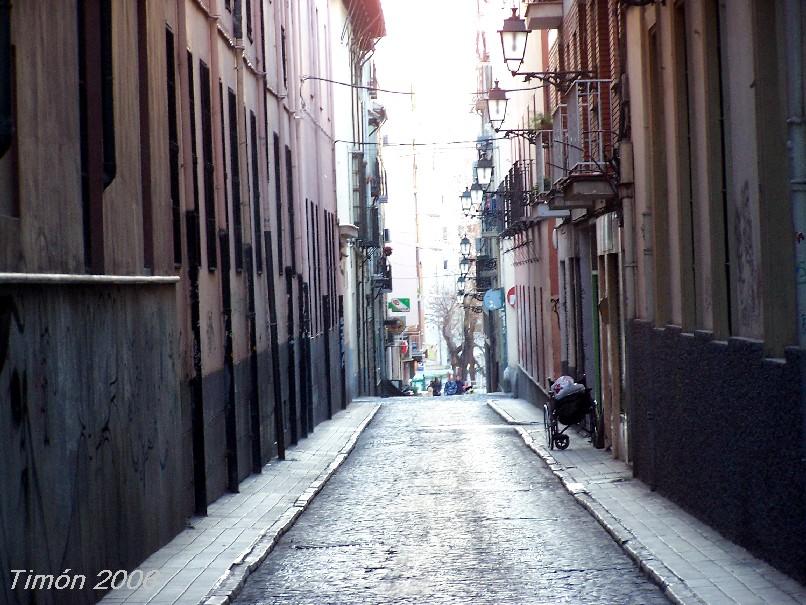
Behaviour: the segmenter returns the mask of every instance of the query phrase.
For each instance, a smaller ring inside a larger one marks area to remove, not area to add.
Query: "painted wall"
[[[13,553],[15,565],[51,572],[66,561],[76,570],[133,567],[181,530],[183,519],[204,508],[287,446],[303,437],[342,406],[337,301],[350,285],[339,272],[334,140],[337,131],[334,86],[321,80],[299,85],[303,74],[335,79],[328,49],[335,33],[330,11],[339,1],[225,3],[221,0],[163,2],[111,2],[112,61],[116,171],[107,187],[99,189],[104,221],[87,232],[88,242],[102,235],[104,259],[94,272],[127,276],[176,275],[177,285],[3,286],[3,316],[11,335],[0,378],[0,391],[17,398],[0,424],[9,442],[42,442],[9,462],[0,507],[9,536],[22,531],[18,519],[33,518],[28,545]],[[78,72],[78,27],[76,6],[54,9],[45,3],[29,2],[11,9],[11,31],[18,64],[13,85],[19,107],[14,165],[7,153],[0,161],[0,271],[24,274],[59,273],[85,275]],[[65,559],[37,546],[47,525]],[[168,105],[169,60],[174,63],[175,105]],[[60,55],[42,52],[41,39],[59,40]],[[159,515],[144,515],[143,502],[160,501]],[[74,519],[55,516],[69,502],[75,509]],[[175,114],[176,140],[169,143],[170,113]],[[61,478],[35,487],[33,475]],[[202,63],[209,69],[210,90],[203,87]],[[19,212],[8,201],[14,194],[17,180]],[[205,92],[210,94],[209,114],[201,110]],[[209,150],[202,131],[210,118]],[[174,56],[168,57],[166,39],[173,39]],[[337,118],[351,127],[350,111]],[[103,532],[86,522],[100,519]],[[236,243],[240,220],[242,249]]]

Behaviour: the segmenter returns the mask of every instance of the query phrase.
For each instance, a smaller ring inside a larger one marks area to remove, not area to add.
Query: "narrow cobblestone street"
[[[371,425],[362,435],[354,452],[257,571],[251,576],[236,603],[530,603],[651,604],[668,602],[656,586],[649,582],[590,515],[573,501],[546,467],[485,404],[482,396],[423,398],[386,400]]]

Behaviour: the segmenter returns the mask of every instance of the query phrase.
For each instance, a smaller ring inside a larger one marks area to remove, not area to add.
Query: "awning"
[[[363,41],[367,44],[386,35],[385,22],[380,0],[343,0],[345,6],[347,10],[356,39]]]

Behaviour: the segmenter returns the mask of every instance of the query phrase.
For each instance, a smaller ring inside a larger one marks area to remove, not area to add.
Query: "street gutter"
[[[487,405],[516,431],[529,449],[539,456],[566,489],[582,507],[586,509],[635,563],[642,572],[676,605],[706,605],[683,581],[645,547],[630,530],[626,527],[586,490],[584,484],[576,482],[564,466],[553,457],[548,449],[541,443],[537,443],[524,427],[492,400],[487,399]]]
[[[346,460],[355,447],[361,434],[373,419],[381,406],[377,404],[374,408],[354,431],[348,441],[341,449],[329,466],[320,474],[289,508],[250,545],[244,552],[239,555],[204,598],[200,601],[198,605],[228,605],[240,594],[248,578],[261,564],[271,552],[282,536],[290,529],[336,471]]]

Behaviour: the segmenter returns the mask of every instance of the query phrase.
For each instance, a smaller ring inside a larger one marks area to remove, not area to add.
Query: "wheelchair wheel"
[[[591,414],[591,422],[592,426],[591,435],[591,444],[596,448],[601,450],[604,446],[604,421],[601,408],[597,401],[594,399]]]
[[[548,404],[545,404],[543,408],[544,414],[544,426],[546,441],[547,446],[551,449],[554,449],[554,429],[551,416],[550,408]]]
[[[569,446],[570,440],[569,436],[565,434],[559,434],[555,436],[555,441],[557,449],[561,450],[565,450]]]

